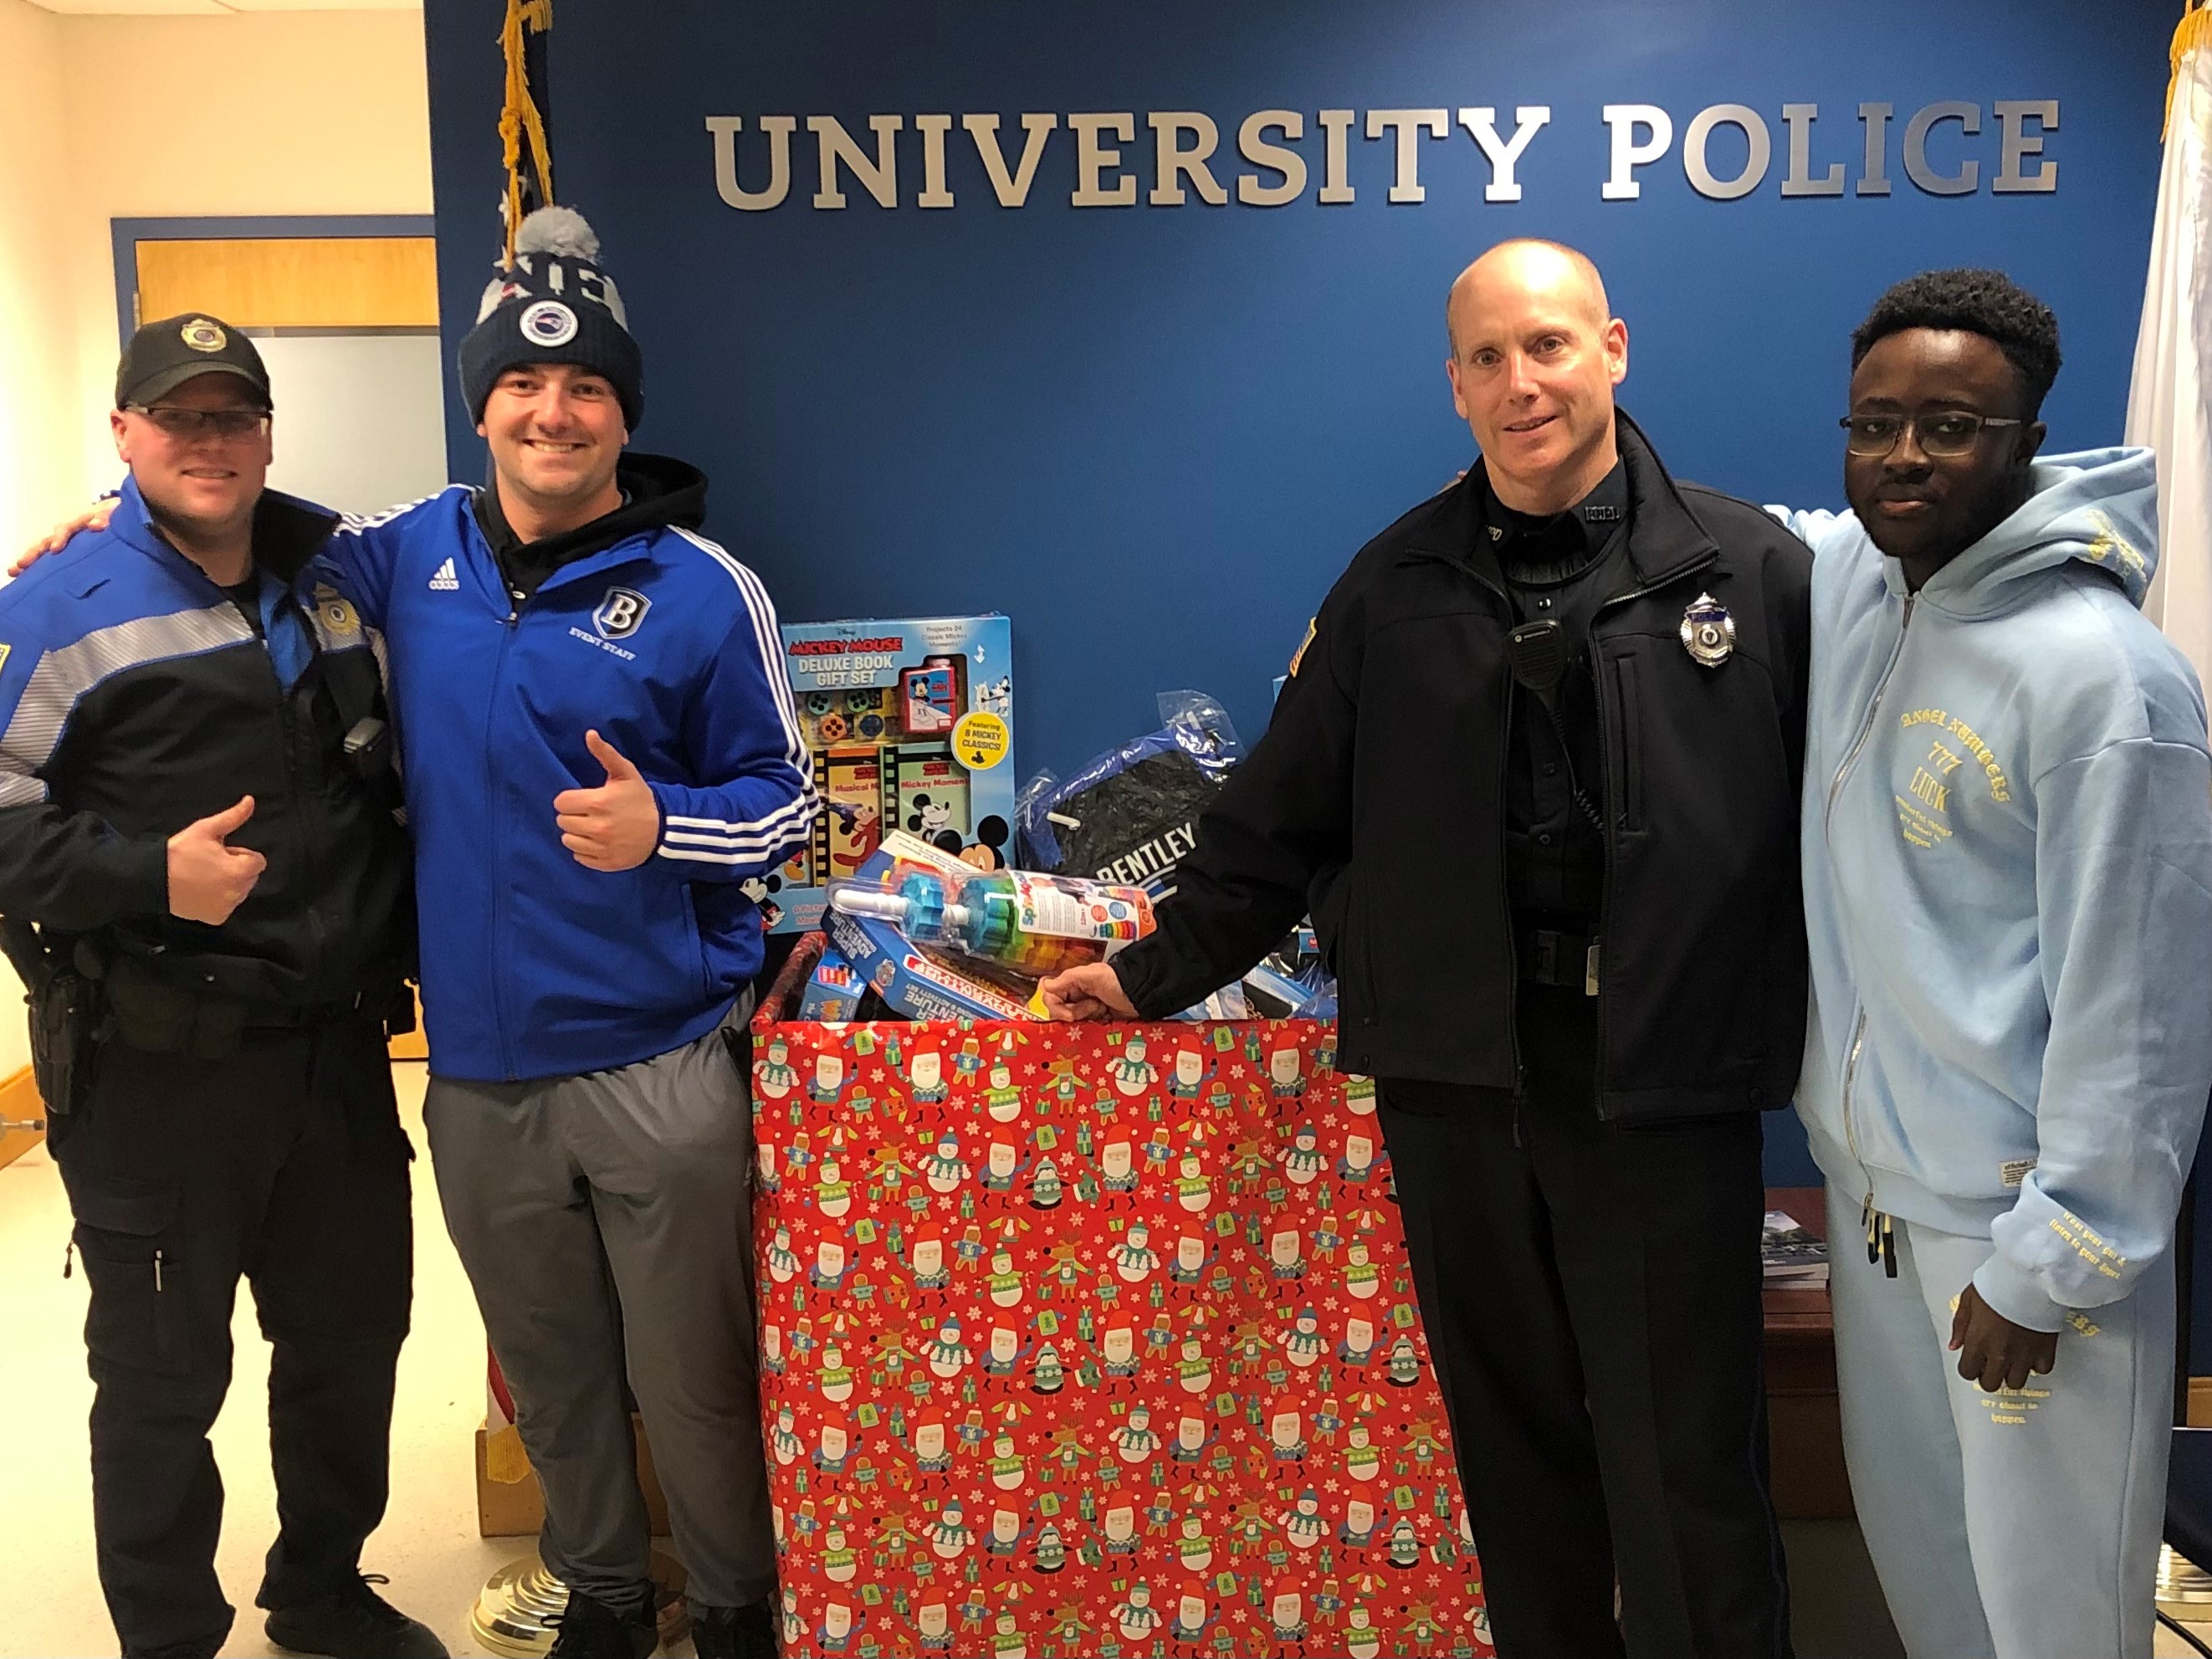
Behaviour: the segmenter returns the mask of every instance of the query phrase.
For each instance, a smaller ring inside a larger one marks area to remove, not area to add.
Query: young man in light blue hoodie
[[[1844,483],[1851,513],[1793,517],[1816,554],[1802,856],[1814,998],[1798,1104],[1826,1179],[1845,1453],[1869,1547],[1908,1651],[1931,1659],[2148,1656],[2169,1437],[2174,1334],[2173,1221],[2212,1085],[2212,780],[2203,696],[2191,667],[2138,611],[2156,561],[2154,457],[2115,448],[2038,460],[2040,402],[2060,363],[2050,310],[1994,271],[1938,271],[1893,288],[1855,334]]]

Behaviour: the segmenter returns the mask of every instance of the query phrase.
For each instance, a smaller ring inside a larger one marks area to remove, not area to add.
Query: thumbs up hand
[[[252,890],[267,864],[263,855],[249,849],[228,848],[225,838],[246,824],[255,809],[250,794],[224,811],[199,819],[167,839],[167,884],[169,910],[178,917],[215,926],[222,925]]]
[[[586,747],[605,772],[606,782],[595,787],[562,791],[552,802],[563,844],[584,867],[610,872],[629,870],[644,862],[657,844],[660,825],[658,803],[636,767],[592,730],[585,734]]]

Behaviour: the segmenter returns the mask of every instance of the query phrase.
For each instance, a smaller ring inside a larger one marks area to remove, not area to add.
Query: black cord
[[[2160,1609],[2156,1613],[2157,1622],[2165,1626],[2187,1644],[2193,1651],[2207,1659],[2212,1659],[2212,1648],[2209,1648],[2191,1630]]]
[[[1538,700],[1545,709],[1560,748],[1571,798],[1593,828],[1602,836],[1604,826],[1601,816],[1577,778],[1564,721],[1553,696],[1538,693]]]

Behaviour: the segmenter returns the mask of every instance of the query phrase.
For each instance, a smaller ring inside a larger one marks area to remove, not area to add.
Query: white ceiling
[[[34,3],[52,12],[73,15],[210,15],[288,11],[368,10],[420,11],[423,0],[31,0]]]

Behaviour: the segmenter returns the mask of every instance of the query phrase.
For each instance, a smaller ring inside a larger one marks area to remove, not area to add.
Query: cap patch
[[[518,321],[524,337],[538,344],[550,348],[562,346],[575,337],[579,326],[577,317],[567,304],[556,300],[541,300],[524,309]]]
[[[224,328],[210,319],[195,318],[187,321],[180,330],[180,339],[188,348],[199,352],[211,354],[222,351],[228,342]]]

